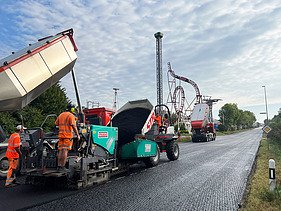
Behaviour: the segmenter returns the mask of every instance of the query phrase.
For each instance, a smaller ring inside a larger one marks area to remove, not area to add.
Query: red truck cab
[[[97,125],[101,125],[105,126],[109,124],[111,119],[111,116],[116,112],[112,109],[103,107],[100,107],[96,108],[84,109],[83,111],[85,115],[86,123]]]

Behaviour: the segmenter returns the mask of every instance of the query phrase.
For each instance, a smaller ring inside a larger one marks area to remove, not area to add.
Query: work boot
[[[67,168],[66,167],[62,167],[62,171],[65,172],[67,171]]]
[[[8,185],[5,185],[5,188],[13,187],[17,185],[17,184],[12,183]]]
[[[16,177],[12,182],[12,184],[18,185],[22,184],[18,181],[17,181]]]
[[[11,177],[10,178],[11,182],[15,181],[16,177],[15,171],[13,171]]]
[[[65,167],[59,166],[58,165],[57,170],[58,172],[65,173],[67,170]]]

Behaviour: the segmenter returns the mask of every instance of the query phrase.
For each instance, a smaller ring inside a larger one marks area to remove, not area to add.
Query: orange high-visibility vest
[[[156,116],[155,119],[156,123],[157,121],[158,126],[161,126],[162,125],[162,121],[161,118],[162,120],[161,116]]]
[[[59,138],[73,138],[73,127],[76,123],[75,120],[75,116],[70,112],[66,111],[66,112],[61,113],[58,117],[55,122],[55,124],[59,126]]]
[[[8,147],[6,153],[6,157],[9,159],[19,158],[19,154],[18,153],[15,149],[15,148],[19,148],[20,146],[20,137],[19,133],[12,133],[8,141]]]

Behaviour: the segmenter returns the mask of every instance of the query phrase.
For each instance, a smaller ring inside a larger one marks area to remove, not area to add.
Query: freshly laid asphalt
[[[237,210],[242,201],[248,178],[253,165],[262,135],[261,129],[259,128],[236,134],[217,137],[216,141],[201,143],[180,143],[180,158],[176,161],[170,162],[163,152],[158,166],[148,169],[143,166],[134,166],[130,171],[125,174],[121,174],[113,177],[107,183],[77,191],[72,191],[50,186],[44,187],[36,187],[25,185],[20,185],[10,188],[4,188],[4,180],[0,181],[0,210],[98,210],[109,211],[124,210],[128,211],[135,210],[229,210]],[[20,182],[24,183],[24,176],[20,178]]]

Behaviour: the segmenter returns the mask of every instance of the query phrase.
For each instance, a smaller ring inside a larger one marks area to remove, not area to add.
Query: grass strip
[[[246,196],[243,204],[240,210],[247,211],[254,211],[258,210],[269,211],[280,211],[281,209],[281,165],[281,146],[277,143],[273,141],[269,141],[265,138],[263,138],[258,152],[255,164],[252,175],[250,178],[249,183],[246,190]],[[268,165],[269,159],[274,159],[276,163],[276,175],[277,187],[275,191],[271,192],[269,190],[269,169]]]

